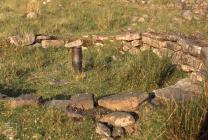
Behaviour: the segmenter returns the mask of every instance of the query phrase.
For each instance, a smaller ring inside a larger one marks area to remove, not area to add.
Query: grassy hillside
[[[64,48],[52,48],[44,49],[37,46],[16,47],[9,44],[6,38],[11,35],[27,32],[32,32],[38,34],[47,34],[66,38],[70,36],[74,37],[79,36],[95,34],[115,34],[122,31],[131,30],[165,32],[174,32],[189,35],[199,35],[208,36],[208,26],[206,17],[200,17],[199,19],[187,20],[182,16],[184,11],[177,0],[150,0],[150,4],[138,4],[126,2],[122,2],[122,0],[52,0],[48,4],[43,4],[44,0],[37,0],[37,4],[29,3],[28,0],[0,0],[0,93],[12,96],[17,96],[24,93],[36,93],[42,96],[46,99],[51,98],[59,98],[87,92],[95,94],[95,98],[115,93],[134,91],[148,91],[173,84],[178,80],[188,75],[177,68],[171,75],[164,75],[172,64],[169,57],[160,58],[150,51],[145,51],[139,55],[123,54],[119,53],[120,44],[116,42],[104,42],[104,47],[101,48],[93,46],[84,51],[84,75],[77,75],[72,71],[70,51]],[[0,101],[0,139],[7,139],[2,133],[6,122],[17,123],[17,139],[24,140],[87,140],[94,140],[99,139],[95,133],[95,129],[94,122],[89,118],[83,121],[79,121],[68,118],[62,110],[28,106],[22,107],[12,110],[7,106],[6,102]],[[208,97],[207,82],[203,81],[204,92],[200,98],[192,102],[183,103],[179,104],[169,103],[166,108],[160,108],[150,105],[143,107],[139,112],[139,119],[135,135],[128,135],[120,139],[127,140],[193,140],[197,138],[204,123],[207,111]],[[34,11],[38,13],[38,18],[34,19],[26,19],[26,13]],[[162,85],[159,83],[164,80]]]

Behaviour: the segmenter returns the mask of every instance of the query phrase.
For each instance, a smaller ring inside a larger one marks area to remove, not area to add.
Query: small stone
[[[80,47],[83,45],[83,41],[79,39],[77,40],[76,40],[72,42],[66,43],[65,46],[67,48]]]
[[[112,125],[116,127],[124,127],[134,124],[136,121],[134,117],[129,113],[125,112],[114,112],[109,114],[108,114],[101,118],[100,121],[100,122],[109,123],[107,124]]]
[[[128,33],[121,35],[117,35],[116,37],[116,41],[117,40],[130,41],[137,40],[141,39],[141,33]]]
[[[113,127],[112,136],[115,137],[120,137],[124,136],[125,132],[123,128],[121,127]]]
[[[191,10],[188,10],[184,12],[182,16],[185,17],[183,18],[190,21],[194,18],[193,17]]]
[[[138,47],[142,45],[142,41],[140,40],[133,40],[131,43],[132,46],[134,47]]]
[[[83,111],[80,110],[75,108],[68,108],[66,111],[67,116],[71,118],[75,118],[80,119],[85,117],[85,113],[84,115]]]
[[[105,97],[104,97],[99,100],[98,101],[98,105],[111,110],[116,111],[133,111],[137,110],[141,103],[149,97],[150,96],[146,93],[125,93],[123,94],[118,94]]]
[[[91,94],[77,94],[79,95],[75,95],[71,97],[69,105],[73,107],[79,108],[80,109],[87,110],[94,109],[94,96]]]
[[[96,125],[96,133],[102,136],[110,137],[111,135],[111,129],[106,125],[102,123],[98,122]]]
[[[52,100],[45,103],[46,108],[47,107],[51,107],[55,108],[66,109],[69,104],[69,100]]]
[[[150,45],[152,47],[157,48],[161,49],[159,48],[164,48],[164,43],[162,41],[158,40],[148,37],[143,36],[142,39],[143,43],[146,44]]]
[[[133,47],[131,45],[126,43],[125,45],[124,43],[124,46],[122,48],[123,51],[127,51]]]
[[[193,72],[190,74],[190,78],[193,83],[203,82],[205,78],[204,77],[202,74],[203,73],[197,72]]]
[[[37,19],[38,15],[36,12],[29,12],[27,15],[27,19]]]
[[[10,107],[13,108],[19,107],[27,105],[33,105],[37,106],[35,105],[40,105],[43,101],[42,97],[35,94],[26,94],[22,95],[16,98],[11,99],[10,102]]]
[[[142,23],[145,22],[145,18],[144,17],[140,17],[138,20],[138,22]]]
[[[41,43],[42,47],[45,48],[53,47],[58,48],[64,46],[64,41],[62,40],[42,40]]]

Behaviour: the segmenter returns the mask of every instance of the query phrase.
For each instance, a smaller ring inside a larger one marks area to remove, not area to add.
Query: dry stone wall
[[[122,47],[119,51],[122,53],[128,52],[134,55],[137,55],[141,52],[150,49],[160,57],[164,56],[168,56],[172,58],[174,64],[178,65],[183,70],[189,73],[190,77],[180,80],[176,84],[160,89],[156,89],[149,93],[125,93],[107,96],[95,101],[93,94],[80,94],[73,96],[69,99],[65,100],[59,100],[53,99],[49,101],[45,101],[40,97],[36,95],[22,95],[19,97],[15,98],[0,94],[0,100],[4,100],[8,101],[11,108],[19,107],[25,105],[44,105],[47,107],[55,107],[59,109],[65,110],[67,116],[71,118],[81,119],[86,117],[91,118],[96,121],[96,133],[106,139],[113,139],[121,136],[127,133],[131,134],[137,120],[136,111],[142,106],[147,103],[150,103],[156,105],[163,105],[164,101],[189,101],[200,96],[202,92],[201,82],[206,78],[206,69],[208,65],[208,40],[204,39],[186,37],[179,35],[160,33],[156,33],[150,32],[146,33],[134,32],[128,32],[114,36],[100,36],[96,35],[92,36],[85,36],[82,38],[69,41],[51,36],[43,35],[26,34],[9,37],[10,43],[17,46],[24,45],[33,45],[39,43],[43,48],[54,47],[67,47],[65,48],[82,47],[84,50],[88,45],[93,43],[97,46],[103,46],[103,41],[117,41],[121,43]]]

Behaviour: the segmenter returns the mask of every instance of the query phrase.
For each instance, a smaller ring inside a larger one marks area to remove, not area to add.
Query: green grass
[[[198,20],[194,20],[190,21],[183,20],[182,15],[183,11],[176,7],[169,6],[176,1],[160,0],[153,0],[151,5],[140,5],[129,3],[121,2],[117,2],[114,0],[81,0],[77,1],[73,0],[57,0],[47,4],[48,5],[43,5],[41,0],[39,6],[35,6],[36,8],[29,8],[29,11],[35,11],[32,9],[38,9],[39,18],[32,20],[28,20],[24,17],[28,10],[27,0],[3,0],[2,4],[0,7],[0,29],[1,31],[0,36],[6,36],[19,33],[20,32],[30,32],[55,35],[60,36],[80,36],[86,34],[97,34],[95,33],[110,34],[120,32],[129,28],[136,30],[143,31],[171,32],[187,34],[199,33],[203,35],[207,36],[208,32],[207,31],[208,26],[206,23],[206,19],[202,17]],[[139,23],[131,20],[137,17],[141,17],[144,15],[148,16],[143,23]],[[179,17],[180,21],[174,20],[174,19]]]

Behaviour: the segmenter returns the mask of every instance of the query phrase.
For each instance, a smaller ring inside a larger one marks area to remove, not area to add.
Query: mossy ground
[[[78,79],[71,66],[71,61],[70,50],[63,48],[54,48],[44,49],[37,46],[17,47],[9,45],[4,37],[15,34],[25,32],[30,32],[48,34],[61,37],[78,36],[100,33],[103,34],[114,34],[122,31],[130,27],[137,30],[144,31],[154,30],[161,32],[179,32],[185,34],[194,34],[200,32],[204,37],[208,35],[207,29],[208,27],[204,19],[199,20],[176,22],[173,17],[181,16],[182,11],[176,8],[172,9],[168,6],[171,1],[165,0],[155,0],[153,6],[145,5],[137,5],[129,3],[117,2],[113,0],[56,0],[46,5],[32,6],[27,7],[27,0],[4,0],[0,2],[0,71],[0,92],[12,96],[17,96],[24,93],[36,93],[46,98],[58,98],[86,92],[95,94],[96,99],[102,96],[115,93],[134,91],[145,92],[172,84],[187,75],[177,69],[170,72],[171,63],[170,58],[159,58],[150,51],[143,52],[139,55],[121,54],[118,50],[121,44],[109,42],[105,42],[103,49],[91,45],[88,49],[84,51],[84,79]],[[30,107],[26,106],[12,110],[7,107],[4,101],[0,103],[0,132],[3,131],[5,123],[17,123],[17,139],[24,140],[40,140],[44,139],[61,140],[79,140],[98,139],[95,133],[94,122],[89,119],[82,121],[75,121],[67,117],[63,111],[55,109],[48,109],[44,107]],[[156,108],[150,105],[142,108],[139,112],[138,131],[136,136],[127,136],[122,139],[137,139],[141,140],[150,139],[195,139],[203,123],[205,116],[208,102],[206,96],[202,96],[201,98],[195,101],[183,104],[176,105],[169,105],[164,109]],[[37,19],[31,20],[27,20],[24,15],[29,10],[37,10],[40,15]],[[144,14],[149,15],[145,22],[132,25],[132,20],[134,16],[141,16]],[[68,82],[66,85],[54,85],[48,84],[54,80],[64,80]],[[0,139],[5,139],[7,138],[0,133]],[[205,88],[204,93],[207,93],[207,89]]]

